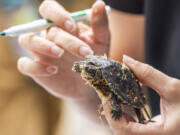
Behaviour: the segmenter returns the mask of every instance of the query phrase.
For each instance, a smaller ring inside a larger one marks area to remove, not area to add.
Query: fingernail
[[[72,22],[73,21],[68,20],[64,22],[66,23],[64,25],[67,30],[71,32],[71,33],[75,31],[75,27]]]
[[[135,62],[137,61],[132,58],[126,55],[123,55],[123,62],[129,64],[133,65],[133,64],[137,63]]]
[[[58,70],[58,68],[53,66],[49,66],[51,67],[47,67],[47,69],[46,69],[48,73],[52,74],[56,74]]]
[[[63,55],[64,51],[58,47],[54,45],[51,49],[52,54],[56,56],[61,57]]]
[[[84,57],[88,55],[93,55],[93,52],[90,48],[82,46],[80,48],[80,54]]]
[[[97,5],[93,11],[94,13],[98,13],[98,8]],[[96,0],[96,6],[97,4],[98,3],[102,3],[104,1],[102,0]]]

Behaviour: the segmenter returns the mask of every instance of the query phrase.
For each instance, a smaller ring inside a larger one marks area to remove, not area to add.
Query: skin
[[[34,58],[33,60],[29,58],[25,57],[19,59],[18,64],[18,68],[20,72],[31,77],[39,84],[52,94],[58,97],[66,100],[73,103],[84,113],[89,116],[87,117],[95,122],[99,121],[99,117],[97,112],[100,101],[97,96],[93,89],[86,85],[79,75],[73,72],[72,71],[73,62],[81,60],[87,55],[92,54],[92,49],[96,55],[101,55],[108,54],[109,47],[110,41],[110,36],[107,17],[105,9],[105,4],[100,1],[96,2],[93,6],[93,10],[90,23],[91,23],[91,28],[88,26],[81,23],[75,24],[70,15],[60,4],[55,1],[51,0],[45,0],[41,5],[39,10],[42,16],[51,20],[60,27],[52,27],[47,30],[42,32],[41,37],[35,36],[34,34],[30,33],[19,36],[19,42],[21,46],[29,52],[33,54]],[[72,25],[69,24],[67,29],[65,23],[70,20]],[[53,13],[55,11],[56,17],[49,15],[49,13]],[[55,53],[52,52],[53,48],[57,48]],[[85,47],[85,49],[81,49],[81,47]],[[84,51],[81,53],[82,50]]]
[[[32,33],[19,36],[19,44],[28,51],[34,55],[34,60],[26,57],[18,59],[18,68],[20,72],[31,77],[39,84],[52,94],[60,98],[62,98],[73,103],[77,106],[82,113],[86,114],[86,117],[97,123],[99,119],[97,111],[97,106],[100,102],[94,91],[84,83],[78,74],[72,72],[71,69],[74,61],[80,60],[86,56],[93,53],[97,55],[104,55],[105,52],[107,55],[110,49],[110,57],[119,60],[121,60],[123,52],[139,60],[143,60],[143,38],[144,16],[136,16],[118,12],[113,10],[109,17],[110,17],[110,29],[112,33],[111,48],[109,47],[110,43],[110,36],[106,12],[105,11],[105,4],[101,1],[96,2],[93,6],[93,13],[90,21],[91,25],[91,28],[81,23],[75,24],[69,13],[59,4],[53,0],[45,0],[40,7],[40,14],[45,18],[47,18],[54,22],[58,27],[52,27],[45,31],[44,30],[39,38]],[[157,91],[161,97],[161,114],[153,119],[157,122],[145,125],[129,122],[123,117],[118,122],[111,119],[109,103],[103,103],[106,118],[111,128],[116,135],[175,135],[179,133],[180,128],[176,127],[180,124],[180,119],[179,115],[180,111],[179,107],[180,97],[178,90],[180,84],[179,80],[168,76],[155,69],[148,65],[141,63],[126,56],[123,57],[123,62],[133,70],[138,78],[145,84],[150,87],[151,87]]]
[[[111,118],[110,111],[110,107],[109,103],[104,103],[105,115],[107,119],[109,124],[115,135],[168,135],[179,135],[180,130],[179,127],[180,119],[179,115],[180,111],[180,95],[179,90],[180,84],[180,80],[176,79],[177,78],[170,77],[163,73],[146,64],[144,64],[129,57],[125,55],[123,57],[123,62],[133,70],[135,74],[141,82],[148,86],[152,88],[160,95],[161,99],[161,114],[152,119],[156,122],[146,124],[146,125],[130,122],[128,122],[123,116],[120,121],[116,121]]]
[[[112,10],[109,15],[109,20],[111,35],[111,40],[110,57],[118,61],[122,61],[122,57],[124,53],[125,54],[134,58],[138,60],[143,61],[144,59],[144,32],[145,18],[143,15],[131,14],[123,12],[120,12],[116,10]]]

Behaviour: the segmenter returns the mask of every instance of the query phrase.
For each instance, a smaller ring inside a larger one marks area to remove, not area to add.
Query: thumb
[[[105,7],[105,3],[102,1],[97,1],[93,6],[92,8],[91,23],[92,28],[95,41],[105,44],[109,44],[110,40],[110,34],[108,24],[108,19]]]
[[[172,94],[170,94],[171,86],[171,84],[173,81],[176,82],[176,79],[170,77],[156,69],[149,65],[142,63],[131,58],[125,55],[123,57],[123,63],[125,63],[131,69],[132,69],[135,74],[140,81],[150,87],[154,89],[161,97],[166,98],[172,96]]]

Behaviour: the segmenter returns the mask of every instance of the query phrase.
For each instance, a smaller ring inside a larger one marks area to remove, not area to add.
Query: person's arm
[[[122,59],[122,55],[125,54],[126,54],[138,60],[143,61],[144,57],[144,24],[145,20],[143,15],[126,13],[125,12],[121,12],[117,10],[112,10],[112,11],[109,16],[110,29],[111,33],[111,44],[110,57],[116,60],[121,61]]]

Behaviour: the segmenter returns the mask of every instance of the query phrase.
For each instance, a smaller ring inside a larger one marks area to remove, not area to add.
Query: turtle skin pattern
[[[146,98],[141,89],[140,84],[140,83],[133,73],[128,67],[121,63],[113,60],[107,59],[107,57],[103,56],[87,56],[85,60],[77,62],[74,63],[73,68],[72,70],[81,74],[81,77],[86,81],[93,87],[94,87],[99,96],[106,100],[109,100],[111,107],[111,109],[112,117],[117,120],[121,118],[122,114],[121,104],[127,105],[133,107],[136,113],[139,120],[139,123],[146,123],[146,120],[143,115],[140,109],[144,109],[144,105],[146,104]],[[150,116],[147,114],[149,117],[150,120]]]

